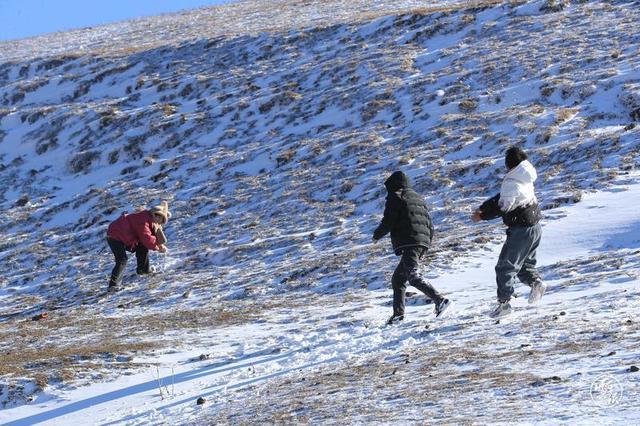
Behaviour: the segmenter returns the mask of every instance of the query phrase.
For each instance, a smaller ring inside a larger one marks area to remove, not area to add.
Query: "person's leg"
[[[108,238],[107,241],[110,248],[114,256],[116,263],[112,271],[110,280],[108,285],[111,287],[119,286],[121,284],[122,278],[126,265],[127,261],[127,257],[125,245],[122,242]]]
[[[406,251],[402,255],[399,263],[394,272],[392,277],[393,299],[393,316],[404,316],[406,287],[407,277],[405,273],[405,268],[402,261],[404,260]]]
[[[148,253],[149,251],[142,243],[137,245],[135,253],[136,253],[137,267],[136,271],[138,275],[147,274],[150,272],[150,265]]]
[[[531,248],[524,261],[521,269],[517,276],[520,281],[530,287],[537,282],[542,281],[536,269],[536,265],[537,261],[536,256],[541,237],[541,226],[538,224],[526,229],[532,241]]]
[[[530,253],[534,241],[527,227],[520,227],[514,226],[507,229],[507,238],[503,246],[495,269],[496,273],[497,291],[498,300],[502,302],[510,300],[514,292],[513,283],[516,277],[520,272],[525,260]]]
[[[419,270],[419,261],[420,259],[426,251],[426,249],[422,247],[414,247],[405,250],[405,256],[403,256],[403,263],[405,270],[405,275],[406,275],[410,285],[421,291],[423,293],[436,304],[440,302],[443,298],[432,285],[424,280],[421,276]]]

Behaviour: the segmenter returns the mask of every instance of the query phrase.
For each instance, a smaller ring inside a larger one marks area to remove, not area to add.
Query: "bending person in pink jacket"
[[[109,225],[107,232],[107,242],[113,253],[116,263],[113,269],[109,283],[108,291],[116,291],[120,289],[122,278],[127,261],[126,251],[136,252],[137,266],[136,272],[140,275],[151,273],[148,254],[149,250],[158,251],[162,253],[166,252],[166,238],[162,229],[162,225],[166,224],[171,215],[168,209],[167,203],[163,201],[160,205],[156,206],[151,209],[131,214],[124,213],[116,220]]]

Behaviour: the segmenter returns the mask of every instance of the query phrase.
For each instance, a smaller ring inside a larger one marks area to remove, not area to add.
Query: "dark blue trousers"
[[[519,226],[512,226],[507,229],[507,238],[502,248],[498,262],[495,268],[496,274],[498,301],[508,301],[513,294],[516,278],[526,285],[530,286],[540,279],[539,275],[536,269],[536,252],[540,242],[541,236],[541,224],[537,224],[529,227]]]

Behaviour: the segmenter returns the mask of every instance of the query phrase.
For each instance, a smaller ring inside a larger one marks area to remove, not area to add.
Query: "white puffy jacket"
[[[509,212],[519,207],[525,207],[537,202],[534,190],[533,182],[537,179],[537,173],[534,167],[529,161],[525,160],[517,166],[509,171],[503,180],[500,192],[499,203],[500,210],[504,213]]]

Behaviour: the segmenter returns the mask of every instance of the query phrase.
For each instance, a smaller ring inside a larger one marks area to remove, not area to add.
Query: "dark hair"
[[[505,163],[508,169],[510,170],[518,166],[522,161],[527,160],[528,156],[522,149],[516,146],[512,146],[506,151],[505,158]]]

